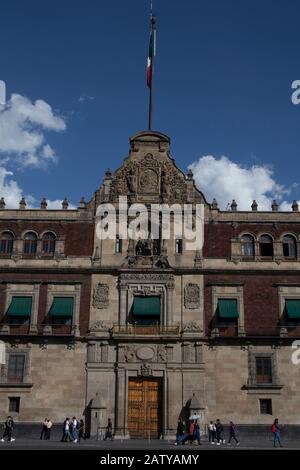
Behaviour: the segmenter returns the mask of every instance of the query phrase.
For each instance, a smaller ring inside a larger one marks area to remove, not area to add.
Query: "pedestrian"
[[[63,436],[61,442],[67,442],[69,438],[69,441],[72,441],[72,438],[70,430],[70,419],[67,417],[64,422],[63,427]]]
[[[42,439],[46,439],[47,427],[47,423],[48,419],[46,417],[44,421],[42,424],[42,428],[40,437],[41,441]]]
[[[273,446],[273,447],[277,447],[276,446],[277,441],[279,445],[281,447],[283,447],[282,443],[281,442],[281,432],[279,424],[279,420],[276,418],[272,426],[272,432],[274,437]]]
[[[4,432],[2,437],[1,442],[5,442],[5,439],[4,439],[7,435],[7,438],[8,442],[12,442],[16,440],[12,437],[12,434],[14,426],[14,422],[12,417],[10,416],[8,416],[4,425]]]
[[[218,420],[217,418],[215,426],[216,428],[216,433],[217,445],[222,445],[220,444],[225,443],[225,440],[223,440],[223,426],[219,418]]]
[[[111,440],[113,439],[112,430],[112,422],[111,418],[108,418],[108,422],[105,433],[104,440],[111,439]]]
[[[197,440],[198,445],[201,445],[201,434],[200,427],[197,420],[195,422],[195,428],[194,435],[196,442]]]
[[[176,435],[176,440],[174,444],[174,445],[178,445],[182,440],[184,436],[184,424],[181,418],[178,419]]]
[[[84,426],[84,421],[81,419],[79,423],[78,438],[79,443],[81,440],[82,439],[86,439],[85,435]]]
[[[45,438],[46,440],[50,440],[51,434],[51,429],[53,424],[52,423],[50,419],[47,420],[46,429],[46,436]]]
[[[216,430],[215,425],[212,420],[209,424],[208,427],[209,441],[211,444],[215,444],[215,440]]]
[[[77,417],[73,417],[72,420],[71,424],[72,428],[71,434],[72,436],[73,442],[76,443],[78,442],[78,432],[79,424],[77,419],[75,418]]]
[[[239,442],[236,436],[236,427],[233,422],[234,421],[230,421],[229,426],[229,438],[228,445],[231,445],[231,439],[233,439],[235,440],[237,445],[239,445]]]
[[[190,420],[189,428],[188,429],[188,433],[184,435],[184,436],[181,440],[181,444],[185,444],[185,442],[189,440],[191,444],[194,441],[195,437],[195,422],[194,420]]]

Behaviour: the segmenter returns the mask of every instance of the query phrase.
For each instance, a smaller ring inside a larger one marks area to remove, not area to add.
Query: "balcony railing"
[[[135,335],[179,335],[180,331],[180,326],[173,326],[151,325],[114,325],[112,330],[113,334]]]

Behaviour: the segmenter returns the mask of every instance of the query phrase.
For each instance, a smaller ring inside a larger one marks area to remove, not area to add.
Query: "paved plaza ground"
[[[237,451],[243,449],[252,450],[259,449],[266,450],[273,449],[273,444],[272,440],[246,440],[241,442],[239,446],[235,444],[227,445],[227,443],[219,446],[210,444],[204,439],[201,446],[195,444],[191,445],[189,444],[174,446],[174,441],[162,440],[130,440],[98,441],[94,439],[88,439],[79,443],[64,443],[54,440],[47,441],[31,438],[32,439],[21,438],[11,442],[0,442],[0,449],[29,450],[62,450],[66,449],[83,450],[99,450],[101,453],[110,450],[142,450],[147,452],[147,450],[156,451],[166,450],[173,451],[199,451],[210,450],[216,452],[221,449],[230,451],[231,450]],[[283,448],[274,449],[274,451],[283,451],[286,449],[300,450],[300,441],[287,440],[283,442]]]

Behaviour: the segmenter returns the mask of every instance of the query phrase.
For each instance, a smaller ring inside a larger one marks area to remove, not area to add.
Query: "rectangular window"
[[[182,239],[178,238],[175,241],[175,250],[176,254],[182,254],[183,250],[183,246]]]
[[[132,307],[132,314],[133,322],[138,325],[160,325],[160,312],[161,308],[160,303],[160,296],[152,296],[146,297],[135,296],[134,301]]]
[[[7,376],[8,382],[18,383],[22,383],[24,381],[25,365],[25,354],[10,354],[9,356],[8,367],[8,374]]]
[[[273,380],[272,373],[272,361],[271,357],[263,356],[256,356],[255,361],[256,359],[256,382],[259,384],[271,384]]]
[[[120,239],[117,235],[115,242],[115,253],[121,253],[122,251],[122,239]]]
[[[270,399],[261,399],[259,400],[260,406],[260,414],[265,414],[272,415],[272,400]]]
[[[9,397],[9,412],[14,413],[19,413],[20,409],[20,397]]]
[[[25,324],[29,324],[31,315],[32,307],[32,296],[13,296],[10,304],[8,309],[6,313],[6,319],[9,324],[15,324],[20,325]]]
[[[62,325],[71,325],[72,323],[74,304],[74,297],[54,297],[49,313],[51,320],[51,324]]]

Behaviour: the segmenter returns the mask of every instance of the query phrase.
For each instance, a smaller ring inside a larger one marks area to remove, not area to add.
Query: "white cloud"
[[[26,201],[26,208],[29,209],[31,208],[36,209],[40,207],[40,201],[36,199],[32,194],[25,195],[17,182],[13,177],[13,173],[0,166],[0,197],[4,197],[6,206],[4,206],[8,209],[15,209],[19,208],[19,203],[22,197],[24,197]],[[62,201],[64,198],[60,199],[52,200],[47,200],[48,209],[62,209]],[[74,209],[77,207],[70,203],[68,209]]]
[[[30,166],[39,167],[43,167],[51,161],[56,161],[55,151],[46,141],[46,132],[50,131],[57,132],[65,131],[66,127],[64,118],[54,113],[50,105],[43,100],[39,99],[33,103],[27,98],[18,94],[12,94],[11,98],[0,112],[0,152],[6,160],[12,163],[18,162],[22,166],[26,167]]]
[[[95,97],[90,95],[84,94],[83,94],[79,97],[78,101],[81,103],[88,101],[92,101],[96,98]]]
[[[195,180],[198,187],[204,194],[209,203],[214,197],[218,200],[219,206],[222,210],[226,209],[228,203],[235,199],[238,205],[238,210],[251,210],[252,201],[255,200],[258,204],[258,210],[263,210],[270,211],[273,199],[277,200],[280,210],[291,210],[291,203],[283,201],[284,196],[289,195],[291,191],[275,181],[272,169],[266,166],[260,166],[256,165],[246,168],[232,161],[224,155],[219,159],[210,155],[201,157],[201,158],[189,166],[193,171]]]

